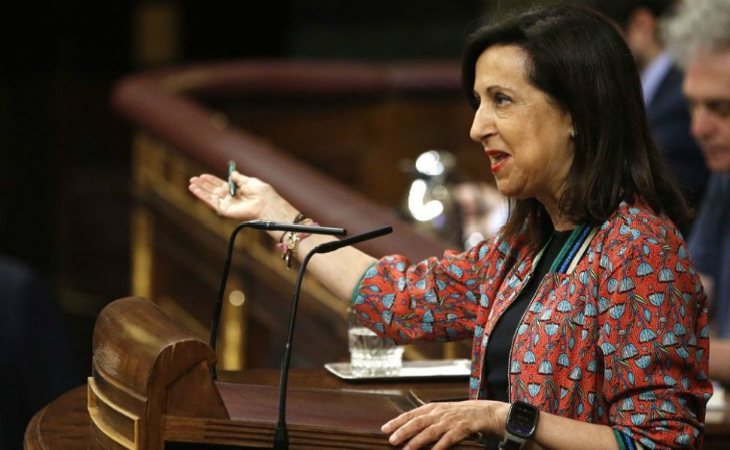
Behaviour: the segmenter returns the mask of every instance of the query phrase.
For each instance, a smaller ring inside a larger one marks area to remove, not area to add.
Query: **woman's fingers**
[[[459,430],[455,429],[451,429],[441,436],[437,443],[433,446],[431,450],[446,450],[450,448],[465,439],[472,437],[473,435],[465,434]]]
[[[435,448],[448,448],[468,437],[470,433],[466,432],[463,428],[452,423],[437,411],[424,415],[415,417],[399,428],[391,437],[388,441],[393,445],[399,445],[404,444],[404,450],[413,450],[425,447],[432,443],[436,442]]]
[[[199,185],[195,184],[189,184],[189,191],[195,195],[198,198],[213,207],[213,195],[208,190],[202,189]]]
[[[435,408],[434,404],[427,404],[411,411],[405,413],[386,423],[381,429],[387,434],[392,433],[388,441],[393,445],[399,445],[404,442],[409,441],[416,435],[433,423],[436,418],[429,414]]]
[[[414,418],[423,414],[427,411],[433,408],[434,403],[430,403],[419,407],[410,411],[404,413],[391,420],[382,426],[381,429],[384,433],[388,434],[392,433],[400,428]]]
[[[414,450],[426,447],[435,442],[431,450],[442,450],[447,449],[469,437],[469,433],[464,433],[462,429],[458,428],[454,428],[449,424],[443,421],[436,421],[421,431],[408,441],[403,450]]]
[[[223,214],[231,205],[233,198],[229,196],[227,183],[219,178],[208,174],[204,174],[198,177],[191,177],[189,184],[189,191],[212,208],[219,214]]]
[[[475,400],[471,401],[432,403],[405,413],[388,422],[381,428],[383,432],[390,435],[389,442],[393,445],[404,445],[404,450],[412,450],[420,448],[435,442],[434,449],[440,450],[448,448],[461,441],[482,432],[491,433],[498,432],[495,423],[495,410],[509,405],[488,401]]]
[[[191,184],[195,184],[197,186],[201,189],[210,193],[214,195],[222,196],[228,193],[228,186],[227,182],[215,176],[207,174],[204,174],[198,177],[194,177],[191,180]]]
[[[195,184],[191,183],[189,186],[189,190],[197,197],[207,203],[213,206],[214,201],[220,197],[214,193],[211,189],[207,189],[203,187],[199,184]]]

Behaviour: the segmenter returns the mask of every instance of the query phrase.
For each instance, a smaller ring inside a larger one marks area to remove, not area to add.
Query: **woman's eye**
[[[504,105],[510,102],[511,100],[509,96],[499,93],[498,93],[494,95],[494,103],[498,106]]]

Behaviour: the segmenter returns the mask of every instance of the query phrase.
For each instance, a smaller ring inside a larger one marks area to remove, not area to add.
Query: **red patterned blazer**
[[[709,337],[706,297],[687,252],[685,241],[669,219],[657,215],[644,203],[624,204],[599,228],[572,272],[564,274],[548,273],[540,284],[514,334],[508,373],[510,401],[524,400],[549,413],[593,423],[607,424],[648,448],[695,448],[701,444],[706,404],[713,390],[707,376]],[[430,258],[415,264],[398,255],[384,257],[365,273],[352,298],[360,320],[380,334],[400,343],[473,339],[470,396],[475,399],[486,387],[483,363],[489,337],[500,317],[526,284],[533,269],[534,250],[525,244],[524,235],[507,241],[498,236],[462,253],[447,252],[442,259]]]

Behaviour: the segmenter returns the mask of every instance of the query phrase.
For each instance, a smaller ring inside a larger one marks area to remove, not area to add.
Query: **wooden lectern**
[[[278,387],[213,381],[210,375],[210,366],[215,363],[215,354],[209,346],[166,315],[152,301],[139,297],[129,297],[112,302],[100,313],[94,329],[92,375],[88,381],[88,408],[95,448],[118,449],[162,450],[166,441],[238,446],[253,448],[272,448],[278,412]],[[307,388],[289,388],[287,419],[291,449],[351,448],[356,449],[392,448],[379,428],[386,421],[419,404],[415,396],[386,390],[372,392]],[[466,442],[459,448],[476,448],[481,447],[475,442]]]
[[[278,408],[278,371],[259,369],[220,374],[229,382],[213,381],[208,372],[215,359],[210,347],[163,313],[155,303],[140,297],[129,297],[112,302],[100,313],[94,335],[93,373],[87,385],[69,391],[38,412],[27,427],[24,445],[27,450],[133,449],[148,450],[174,447],[213,448],[272,448]],[[291,449],[389,449],[387,438],[379,429],[382,423],[424,401],[438,400],[467,395],[464,381],[416,382],[347,383],[318,369],[294,369],[290,377],[287,418]],[[730,439],[730,417],[727,411],[716,411],[707,418],[703,450],[725,450]],[[484,448],[474,441],[465,441],[454,449]]]

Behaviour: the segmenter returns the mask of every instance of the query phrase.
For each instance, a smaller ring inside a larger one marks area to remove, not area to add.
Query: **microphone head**
[[[393,230],[391,226],[388,226],[373,230],[341,240],[329,242],[320,245],[311,251],[314,253],[326,253],[334,251],[344,247],[356,244],[361,242],[379,237],[392,232]]]

